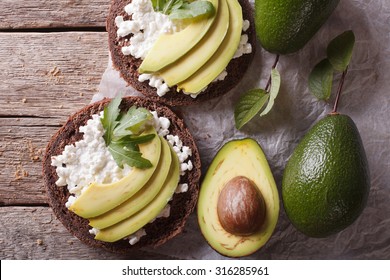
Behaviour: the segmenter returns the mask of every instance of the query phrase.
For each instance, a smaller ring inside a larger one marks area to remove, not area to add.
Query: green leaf
[[[332,40],[329,44],[327,50],[327,54],[328,58],[334,69],[334,70],[342,72],[345,71],[350,62],[352,55],[355,41],[355,37],[353,31],[349,30],[341,34]]]
[[[316,65],[312,71],[309,76],[308,85],[309,83],[309,89],[314,96],[321,100],[328,100],[330,96],[333,82],[333,77],[334,71],[332,66],[328,59],[324,59]]]
[[[108,147],[108,149],[119,167],[122,168],[124,163],[128,164],[130,166],[142,169],[148,168],[152,166],[151,162],[148,160],[142,157],[142,154],[138,151],[131,150],[124,146],[118,143],[112,142]]]
[[[103,127],[105,130],[104,138],[107,147],[119,167],[123,168],[124,162],[130,166],[141,168],[147,168],[152,166],[149,160],[145,159],[139,151],[138,144],[146,143],[154,138],[156,134],[139,135],[144,129],[148,120],[152,119],[153,115],[145,108],[137,108],[133,105],[125,114],[120,114],[119,106],[121,102],[121,97],[115,97],[104,109],[104,114],[101,120]]]
[[[153,118],[152,114],[145,108],[137,108],[133,105],[126,113],[122,115],[118,124],[113,131],[114,137],[116,139],[132,134],[139,134],[145,125],[147,121]]]
[[[155,134],[149,134],[145,135],[141,135],[139,136],[133,135],[129,135],[121,138],[121,139],[111,142],[113,143],[121,145],[135,151],[139,151],[139,149],[138,144],[142,144],[151,141],[155,136]]]
[[[235,108],[234,114],[235,120],[236,129],[240,129],[256,115],[262,108],[269,98],[269,94],[267,94],[265,90],[261,89],[253,89],[244,94],[240,99],[238,103]]]
[[[185,3],[178,8],[174,9],[172,9],[172,11],[168,17],[172,20],[191,19],[195,19],[202,16],[203,17],[207,17],[212,15],[215,13],[215,9],[212,3],[208,1],[197,1],[189,3]]]
[[[269,100],[266,107],[265,108],[260,114],[260,116],[263,116],[267,114],[272,108],[274,104],[274,100],[275,100],[279,92],[281,81],[281,79],[280,74],[276,68],[273,68],[271,72],[271,86],[269,94]]]
[[[107,146],[111,143],[113,132],[118,123],[117,119],[120,113],[119,106],[121,102],[121,96],[119,96],[115,98],[104,108],[104,113],[101,122],[105,131],[104,135],[103,137]]]
[[[166,1],[164,0],[151,0],[152,4],[153,7],[155,11],[163,11],[164,7],[166,3]]]
[[[151,0],[153,8],[156,12],[160,12],[169,16],[171,20],[182,20],[187,19],[194,20],[203,17],[209,17],[215,13],[215,9],[212,3],[208,1],[204,1],[198,0],[199,1],[185,0]]]

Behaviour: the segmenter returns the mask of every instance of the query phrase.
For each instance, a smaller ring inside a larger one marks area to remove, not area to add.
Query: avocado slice
[[[75,201],[69,208],[69,209],[80,217],[87,218],[95,217],[107,212],[116,207],[131,197],[143,187],[152,176],[158,164],[161,151],[161,139],[156,135],[150,142],[139,145],[140,151],[143,155],[143,157],[147,159],[151,162],[152,166],[151,168],[143,169],[133,168],[128,175],[115,183],[105,184],[92,183]],[[155,128],[149,128],[144,134],[156,134]]]
[[[315,34],[325,22],[337,6],[340,0],[263,0],[261,1],[255,1],[255,13],[256,33],[263,48],[273,53],[286,54],[295,52],[302,48]]]
[[[237,0],[227,0],[230,15],[229,20],[229,29],[223,41],[216,52],[214,54],[198,71],[184,81],[180,82],[178,85],[178,89],[193,94],[199,93],[217,77],[227,66],[234,55],[240,42],[242,30],[242,25],[243,19],[241,6]]]
[[[226,0],[220,0],[216,17],[210,29],[198,44],[197,44],[186,54],[174,63],[159,71],[158,75],[164,79],[168,86],[173,86],[183,81],[192,75],[206,63],[218,49],[224,39],[229,27],[229,9]]]
[[[277,223],[279,212],[279,194],[271,171],[265,156],[261,148],[255,140],[246,137],[246,139],[234,140],[227,143],[221,148],[213,160],[202,183],[197,208],[198,220],[201,231],[208,243],[218,252],[223,255],[231,257],[239,257],[248,255],[253,253],[263,246],[270,238],[274,230]],[[217,209],[217,205],[220,194],[225,185],[232,179],[238,177],[245,177],[252,181],[259,191],[264,199],[265,213],[263,224],[252,234],[244,236],[230,233],[224,229],[219,219]]]
[[[99,216],[89,219],[89,225],[95,228],[100,229],[106,228],[123,220],[137,212],[147,205],[158,193],[166,180],[172,161],[172,156],[168,142],[164,138],[160,136],[162,147],[160,159],[155,171],[147,183],[135,195],[117,207]]]
[[[139,68],[139,73],[154,73],[173,63],[190,51],[206,34],[215,20],[218,9],[219,0],[209,0],[214,7],[216,12],[208,18],[195,21],[183,30],[172,34],[164,34],[159,37],[143,61]]]
[[[101,230],[96,234],[95,239],[108,242],[115,242],[135,232],[140,229],[156,217],[164,208],[174,193],[180,178],[180,166],[178,158],[176,154],[170,146],[172,157],[172,162],[169,173],[165,182],[159,193],[157,195],[148,205],[135,214],[128,218],[110,227]]]
[[[354,222],[362,212],[366,204],[370,188],[370,180],[369,169],[365,152],[359,132],[354,122],[349,116],[335,113],[327,116],[314,125],[303,138],[294,151],[287,164],[283,175],[282,192],[284,207],[288,217],[294,226],[305,235],[312,237],[325,237],[343,230]]]

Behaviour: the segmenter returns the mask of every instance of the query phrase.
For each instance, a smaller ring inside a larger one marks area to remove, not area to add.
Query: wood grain
[[[165,259],[169,257],[162,255],[149,253],[144,251],[138,250],[130,254],[124,255],[116,254],[99,249],[89,247],[80,242],[77,238],[73,237],[57,219],[49,208],[43,207],[0,207],[0,226],[1,230],[0,241],[0,260],[11,259]]]
[[[0,33],[0,109],[0,164],[0,205],[34,205],[46,203],[46,198],[42,183],[41,170],[41,156],[49,139],[70,115],[89,103],[93,94],[97,92],[97,88],[108,61],[107,38],[106,33],[76,32],[64,33]]]
[[[30,0],[26,1],[2,0],[0,11],[0,29],[27,29],[68,27],[66,28],[83,27],[104,27],[106,17],[109,8],[110,0],[59,0],[55,1],[51,0]]]
[[[23,116],[47,118],[46,124],[57,124],[90,101],[92,94],[96,93],[98,85],[108,61],[107,34],[100,32],[68,32],[64,33],[0,33],[0,91],[2,95],[0,102],[1,109],[0,116]]]

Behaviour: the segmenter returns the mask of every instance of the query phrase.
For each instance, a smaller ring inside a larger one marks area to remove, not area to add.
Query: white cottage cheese
[[[79,131],[83,133],[83,139],[77,142],[73,145],[67,145],[61,155],[52,157],[52,165],[56,167],[56,171],[59,178],[55,183],[59,186],[63,186],[67,185],[69,192],[77,197],[81,194],[82,190],[87,186],[93,182],[102,183],[109,183],[118,181],[131,171],[131,167],[125,165],[123,169],[119,168],[107,148],[103,137],[104,130],[100,120],[103,115],[103,113],[93,115],[86,125],[79,128]],[[70,206],[75,198],[71,196],[67,206]]]
[[[125,164],[123,169],[119,168],[107,148],[103,137],[104,133],[104,129],[101,123],[103,112],[92,116],[85,126],[82,126],[78,129],[84,134],[83,139],[71,145],[67,145],[62,154],[52,157],[52,166],[56,166],[56,171],[59,178],[55,185],[62,186],[66,185],[71,195],[66,204],[68,209],[72,204],[92,182],[105,183],[111,183],[119,180],[124,177],[130,172],[132,168]],[[188,159],[192,154],[191,149],[183,144],[179,137],[170,134],[169,128],[171,124],[168,118],[158,116],[157,112],[152,111],[153,119],[152,123],[159,135],[163,137],[171,144],[179,159],[181,177],[187,171],[192,170],[193,166],[192,162]],[[134,245],[142,236],[146,234],[144,230],[140,230],[128,237],[130,245]],[[170,213],[169,203],[156,218],[168,217]],[[175,192],[180,193],[188,190],[188,184],[179,184]],[[99,229],[92,228],[89,233],[96,235]]]
[[[126,12],[133,19],[125,21],[122,16],[117,16],[115,20],[116,25],[118,28],[117,33],[118,37],[124,37],[132,34],[129,43],[131,44],[122,47],[122,53],[125,55],[130,55],[136,58],[144,59],[151,48],[159,36],[164,33],[172,33],[177,32],[185,28],[186,26],[178,25],[171,21],[168,16],[154,10],[150,0],[134,0],[124,8]],[[149,80],[149,86],[156,88],[158,97],[164,96],[170,89],[162,78],[153,74],[141,74],[138,79],[141,82]],[[250,43],[248,43],[248,37],[246,34],[242,34],[240,42],[236,52],[233,57],[233,59],[252,52],[252,47]],[[224,80],[227,75],[226,70],[223,70],[217,78],[213,82]],[[245,32],[249,29],[250,23],[248,20],[243,20],[243,32]],[[194,99],[200,94],[190,94]],[[201,91],[204,91],[207,87]]]

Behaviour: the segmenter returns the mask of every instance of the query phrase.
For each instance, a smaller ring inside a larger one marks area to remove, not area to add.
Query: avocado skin
[[[365,207],[370,187],[370,181],[369,170],[366,156],[360,135],[354,122],[348,115],[334,114],[326,117],[317,123],[303,138],[293,153],[286,166],[284,173],[282,185],[282,196],[285,210],[292,224],[300,231],[308,236],[315,237],[325,237],[343,230],[354,222]]]
[[[255,14],[256,32],[262,46],[271,53],[284,54],[292,53],[301,49],[314,35],[325,22],[339,3],[339,0],[255,0]]]

